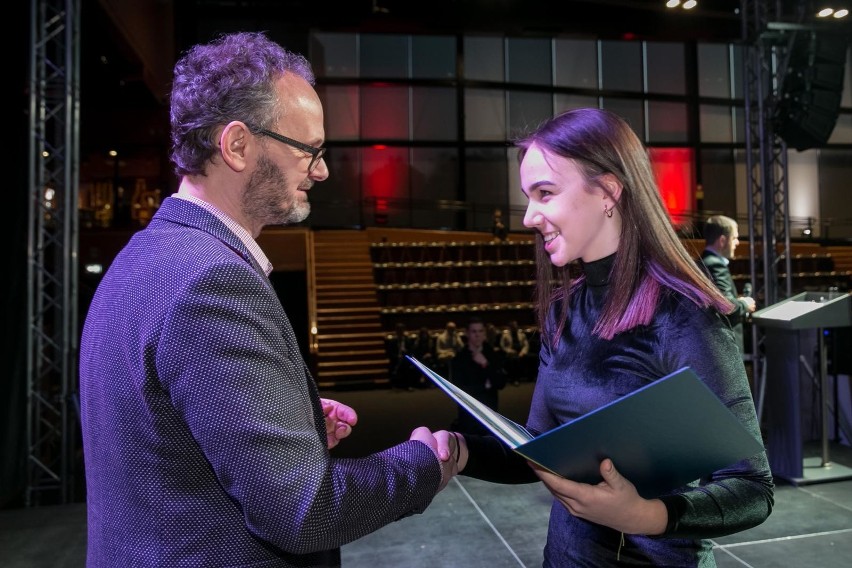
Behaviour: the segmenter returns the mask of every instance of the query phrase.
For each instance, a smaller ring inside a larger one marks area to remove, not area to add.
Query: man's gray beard
[[[241,205],[244,214],[247,218],[264,226],[273,225],[282,225],[298,223],[306,219],[310,212],[310,205],[307,201],[303,202],[296,201],[296,194],[288,194],[282,195],[282,188],[288,187],[287,178],[283,171],[264,155],[259,158],[257,167],[247,182]],[[285,201],[282,205],[282,196]]]

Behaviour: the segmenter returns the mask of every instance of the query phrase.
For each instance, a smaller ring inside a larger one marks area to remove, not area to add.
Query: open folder
[[[647,385],[594,411],[537,436],[533,436],[525,428],[484,405],[413,357],[406,356],[418,369],[508,446],[529,460],[563,477],[585,483],[598,483],[600,462],[605,458],[611,458],[619,472],[634,484],[640,495],[650,498],[665,494],[713,472],[763,451],[763,446],[688,366]]]

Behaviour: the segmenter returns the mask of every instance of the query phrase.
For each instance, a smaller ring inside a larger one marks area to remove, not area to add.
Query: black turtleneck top
[[[742,359],[727,321],[712,309],[704,309],[669,288],[662,293],[653,321],[606,340],[591,334],[604,306],[614,255],[582,265],[586,280],[573,291],[567,324],[555,348],[544,340],[540,354],[540,365],[526,428],[536,436],[609,403],[683,367],[690,366],[759,440],[758,422]],[[668,528],[662,536],[624,535],[624,546],[619,532],[572,516],[558,500],[553,502],[545,552],[545,566],[563,567],[616,565],[637,566],[715,566],[710,543],[706,539],[731,534],[759,524],[767,518],[773,505],[773,481],[766,456],[765,451],[661,497],[669,513]],[[496,438],[467,436],[470,457],[463,475],[501,483],[524,483],[538,480],[523,458],[502,445]]]

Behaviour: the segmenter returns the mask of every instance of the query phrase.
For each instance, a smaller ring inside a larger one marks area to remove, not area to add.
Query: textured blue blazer
[[[168,197],[146,228],[135,235],[113,262],[96,291],[85,322],[80,349],[80,390],[88,508],[88,567],[247,566],[339,566],[339,547],[402,517],[425,510],[442,480],[439,463],[427,445],[409,440],[377,454],[356,459],[335,459],[327,448],[324,421],[317,389],[300,353],[293,330],[273,288],[242,242],[216,217],[194,203]]]

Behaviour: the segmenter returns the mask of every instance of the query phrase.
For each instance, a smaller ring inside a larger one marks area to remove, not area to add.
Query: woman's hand
[[[646,500],[638,494],[633,484],[618,473],[611,459],[606,459],[601,462],[600,471],[603,481],[595,485],[575,482],[561,477],[541,468],[535,464],[530,463],[537,475],[557,500],[561,502],[572,515],[629,534],[657,535],[664,533],[669,515],[665,506],[659,499]]]

